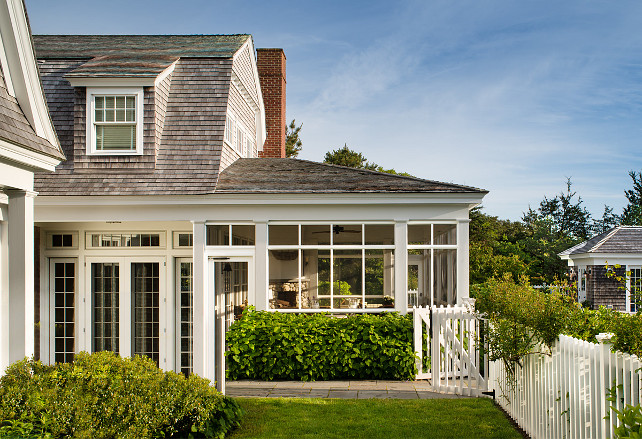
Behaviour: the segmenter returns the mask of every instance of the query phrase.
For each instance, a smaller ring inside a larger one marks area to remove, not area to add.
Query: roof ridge
[[[395,174],[361,168],[354,168],[352,167],[322,162],[318,162],[310,160],[294,158],[289,160],[295,160],[331,167],[335,167],[345,169],[349,169],[355,171],[364,171],[369,173],[409,180],[417,181],[422,182],[439,184],[448,185],[456,187],[469,189],[475,191],[488,193],[488,191],[483,189],[470,186],[444,182],[435,180],[430,180],[412,176],[407,176]]]
[[[619,231],[620,227],[616,226],[608,232],[606,236],[597,243],[587,251],[587,253],[594,252],[609,239],[618,231]]]
[[[234,34],[34,34],[34,36],[39,37],[68,37],[81,36],[104,37],[136,37],[141,36],[148,37],[152,37],[156,36],[161,37],[177,37],[212,36],[252,36],[252,34],[244,33],[238,33]]]

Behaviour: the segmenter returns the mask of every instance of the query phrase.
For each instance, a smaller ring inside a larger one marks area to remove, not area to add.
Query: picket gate
[[[417,379],[427,379],[435,391],[470,396],[480,396],[487,391],[487,382],[488,364],[483,334],[484,321],[477,318],[467,306],[453,306],[439,307],[413,308],[414,336],[414,344],[417,357]]]

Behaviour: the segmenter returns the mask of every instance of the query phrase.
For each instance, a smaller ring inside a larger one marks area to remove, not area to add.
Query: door
[[[407,290],[408,294],[408,307],[411,308],[414,306],[418,307],[430,305],[426,292],[425,283],[425,272],[426,258],[422,255],[411,255],[408,256],[408,286]]]
[[[91,316],[90,344],[92,352],[105,351],[116,352],[123,356],[142,355],[149,357],[160,367],[166,367],[161,362],[161,357],[164,361],[166,356],[161,347],[165,345],[160,338],[161,328],[165,324],[161,321],[162,309],[166,296],[164,287],[165,265],[164,258],[144,257],[134,258],[87,258],[87,277],[90,296],[87,315]]]

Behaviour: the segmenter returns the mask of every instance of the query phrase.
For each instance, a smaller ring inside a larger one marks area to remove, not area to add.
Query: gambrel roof
[[[560,253],[559,256],[567,256],[581,254],[596,254],[600,253],[611,254],[634,253],[642,253],[642,226],[618,226],[607,231]]]
[[[34,36],[38,58],[43,60],[66,59],[75,59],[84,61],[65,74],[66,78],[83,77],[155,77],[179,58],[231,58],[251,36],[244,34],[240,35],[38,35]]]

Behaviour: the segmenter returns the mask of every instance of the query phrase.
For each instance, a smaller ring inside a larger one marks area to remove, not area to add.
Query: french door
[[[76,315],[77,289],[77,261],[73,258],[51,258],[49,262],[49,301],[50,305],[49,310],[50,333],[49,342],[49,359],[50,363],[59,362],[72,362],[76,351]]]
[[[89,296],[87,301],[86,314],[91,320],[89,335],[85,341],[93,352],[102,351],[113,351],[123,356],[142,355],[147,356],[160,365],[162,346],[160,334],[162,310],[165,299],[165,258],[138,257],[134,258],[87,258],[87,291]]]

